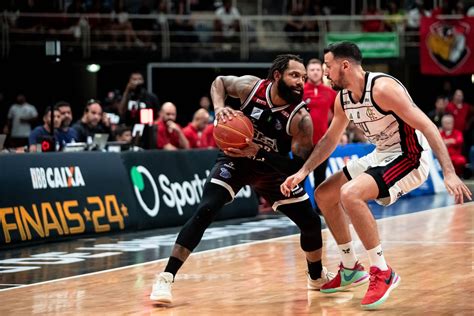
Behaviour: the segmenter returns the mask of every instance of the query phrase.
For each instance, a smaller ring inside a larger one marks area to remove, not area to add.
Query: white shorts
[[[371,153],[363,157],[349,161],[347,165],[343,168],[343,172],[350,181],[363,173],[371,175],[375,180],[379,188],[379,194],[376,201],[379,204],[387,206],[393,203],[403,195],[415,189],[425,182],[429,174],[429,155],[431,155],[431,150],[423,150],[418,158],[414,158],[402,153],[380,153],[375,150]]]

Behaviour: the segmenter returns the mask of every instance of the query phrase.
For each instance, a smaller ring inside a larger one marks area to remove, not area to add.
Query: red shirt
[[[179,137],[178,132],[174,131],[170,133],[165,123],[164,123],[161,119],[157,121],[157,148],[159,149],[163,149],[165,145],[170,144],[174,145],[175,147],[180,148]]]
[[[462,132],[464,131],[467,123],[470,110],[470,105],[466,103],[463,103],[462,107],[460,110],[453,102],[449,102],[446,108],[446,113],[450,113],[453,115],[454,119],[454,129],[456,129]]]
[[[462,155],[462,149],[464,141],[463,139],[463,135],[459,130],[453,129],[450,135],[446,135],[445,131],[440,131],[441,136],[444,140],[449,139],[454,139],[455,143],[447,146],[448,151],[450,156]]]
[[[190,123],[185,127],[182,129],[183,133],[188,140],[189,142],[190,148],[205,148],[207,147],[203,137],[204,136],[202,131],[198,131],[195,126]]]
[[[205,147],[210,148],[210,147],[215,148],[217,148],[217,146],[214,138],[213,135],[214,124],[213,123],[209,123],[204,130],[202,136],[204,144],[205,142]]]
[[[337,95],[337,92],[331,88],[323,84],[315,85],[310,82],[306,82],[304,87],[304,91],[303,100],[307,101],[309,98],[308,109],[309,109],[313,124],[313,143],[316,144],[326,132],[328,128],[328,118],[329,110],[334,110],[334,101]]]

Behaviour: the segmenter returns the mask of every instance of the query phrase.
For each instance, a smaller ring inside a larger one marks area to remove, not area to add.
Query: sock
[[[314,262],[309,262],[307,259],[308,272],[312,280],[315,280],[321,278],[322,268],[322,264],[321,260]]]
[[[343,244],[338,245],[340,252],[343,266],[350,269],[354,267],[357,261],[357,257],[356,257],[352,243],[352,241],[349,242],[345,244]]]
[[[177,258],[172,256],[170,256],[166,267],[164,271],[164,272],[168,272],[172,274],[173,274],[173,279],[184,262]]]
[[[380,270],[384,271],[388,270],[388,267],[386,263],[381,245],[379,243],[379,245],[372,249],[368,250],[368,254],[369,258],[370,266],[375,266],[379,268]]]

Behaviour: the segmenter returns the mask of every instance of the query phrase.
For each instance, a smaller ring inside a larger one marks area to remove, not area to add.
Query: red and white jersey
[[[387,77],[392,79],[402,86],[409,98],[411,98],[402,83],[395,78],[384,73],[366,72],[365,79],[365,90],[360,100],[353,100],[351,92],[345,89],[340,92],[341,104],[348,119],[354,122],[357,127],[361,129],[368,140],[375,145],[378,152],[400,152],[407,154],[419,155],[421,151],[429,149],[428,143],[423,134],[410,126],[394,113],[390,111],[386,112],[379,107],[373,99],[372,90],[376,79],[382,77]]]

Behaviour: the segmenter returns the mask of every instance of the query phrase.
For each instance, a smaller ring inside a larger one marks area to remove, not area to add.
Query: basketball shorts
[[[220,153],[213,168],[208,177],[208,181],[221,186],[227,189],[233,200],[240,189],[245,185],[249,185],[254,189],[256,193],[263,197],[271,204],[274,211],[281,205],[296,203],[309,199],[309,197],[302,186],[296,186],[289,197],[284,196],[280,190],[280,184],[283,183],[287,176],[278,172],[263,162],[253,160],[246,158],[235,158],[226,156]]]
[[[386,206],[392,204],[402,196],[415,189],[425,182],[429,174],[429,155],[431,155],[431,151],[424,150],[419,157],[414,158],[401,153],[382,153],[375,151],[363,157],[349,161],[347,165],[343,168],[343,172],[349,180],[353,179],[365,172],[374,178],[379,188],[379,194],[376,200],[378,204]]]

